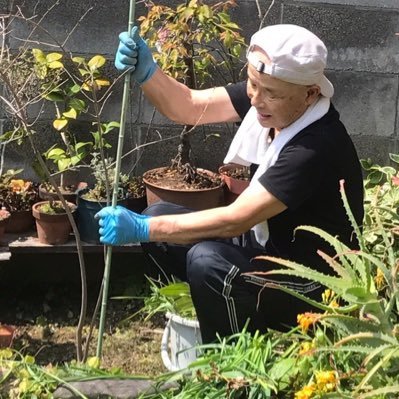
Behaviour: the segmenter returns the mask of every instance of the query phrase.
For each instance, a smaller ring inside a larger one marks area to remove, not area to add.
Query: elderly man
[[[128,69],[147,97],[161,113],[177,123],[191,125],[221,122],[241,122],[224,162],[250,165],[253,173],[249,187],[230,205],[208,210],[192,212],[177,205],[161,202],[150,206],[142,216],[120,207],[107,207],[98,213],[101,241],[106,244],[117,245],[138,241],[156,264],[167,272],[189,282],[204,342],[214,341],[217,334],[224,336],[240,331],[247,321],[249,331],[271,328],[283,329],[294,324],[297,314],[310,306],[278,289],[264,288],[266,283],[281,285],[320,301],[322,288],[314,282],[295,277],[255,276],[250,272],[270,270],[278,266],[254,258],[259,255],[266,254],[296,261],[326,273],[331,271],[317,253],[319,249],[331,254],[331,248],[316,236],[299,231],[294,234],[294,229],[301,225],[316,226],[336,236],[352,248],[357,247],[339,192],[339,180],[344,179],[348,200],[359,225],[363,217],[363,193],[361,169],[354,146],[330,100],[335,90],[324,74],[328,54],[324,43],[311,32],[300,26],[280,24],[263,28],[252,36],[247,54],[248,78],[246,82],[202,90],[192,90],[163,73],[156,65],[149,49],[134,27],[130,35],[122,32],[116,58],[116,66],[121,72]],[[235,238],[244,234],[246,239],[239,242]]]

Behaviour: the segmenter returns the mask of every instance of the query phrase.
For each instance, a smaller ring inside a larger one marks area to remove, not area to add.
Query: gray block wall
[[[309,0],[305,1],[287,0],[238,0],[238,5],[232,13],[234,19],[242,28],[247,41],[260,25],[259,13],[263,14],[270,8],[263,24],[288,23],[302,25],[317,34],[326,44],[329,51],[327,75],[336,88],[333,102],[352,136],[361,158],[370,158],[375,162],[382,164],[388,163],[388,152],[399,153],[398,119],[399,69],[399,36],[394,34],[399,31],[399,0]],[[127,25],[129,1],[119,0],[63,1],[52,8],[53,0],[30,1],[0,0],[0,14],[6,13],[20,4],[25,16],[48,14],[41,24],[45,30],[36,31],[31,38],[33,47],[36,41],[63,43],[66,50],[78,55],[104,54],[110,61],[108,71],[111,76],[118,76],[112,64],[114,54],[118,41],[117,36]],[[124,158],[123,169],[129,172],[136,163],[136,174],[148,169],[166,164],[175,156],[181,127],[175,125],[157,113],[153,113],[152,107],[141,95],[138,87],[132,87],[130,109],[124,149],[132,152]],[[193,154],[197,166],[216,170],[220,164],[234,134],[234,126],[221,125],[198,128],[192,138]],[[5,167],[24,167],[26,176],[33,178],[34,174],[30,166],[32,157],[28,142],[20,146],[7,146],[5,156]],[[40,116],[35,140],[44,151],[56,139],[51,125],[51,113],[44,111]],[[105,109],[104,120],[119,120],[122,94],[119,83]],[[8,44],[16,49],[31,30],[21,20],[13,20],[13,34]],[[168,140],[148,146],[142,151],[131,151],[140,143],[157,141],[161,137]],[[6,130],[11,124],[0,108],[0,131]],[[136,17],[146,14],[143,2],[137,2]],[[87,134],[88,126],[83,123],[80,135]],[[162,1],[168,4],[178,4],[183,1]],[[116,152],[116,134],[111,141]]]

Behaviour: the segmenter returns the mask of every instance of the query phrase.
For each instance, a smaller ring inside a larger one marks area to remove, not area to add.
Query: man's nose
[[[259,92],[255,91],[252,93],[251,94],[250,99],[251,101],[251,105],[257,107],[255,106],[259,106],[263,101],[263,99]]]

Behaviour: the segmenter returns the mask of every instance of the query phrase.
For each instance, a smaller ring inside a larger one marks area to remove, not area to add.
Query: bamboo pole
[[[130,82],[130,73],[126,73],[124,79],[123,94],[118,142],[115,169],[115,174],[112,201],[112,206],[116,208],[118,197],[119,179],[124,139],[126,120],[129,102]],[[107,305],[110,273],[112,256],[112,247],[107,245],[106,250],[105,265],[102,286],[102,300],[98,336],[96,356],[100,359],[102,354],[102,347]],[[129,15],[128,32],[130,33],[134,25],[135,15],[135,0],[130,0]]]

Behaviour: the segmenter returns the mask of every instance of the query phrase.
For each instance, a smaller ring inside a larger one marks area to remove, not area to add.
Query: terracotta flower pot
[[[14,336],[15,332],[15,328],[13,326],[5,325],[0,325],[0,348],[9,347],[11,346]]]
[[[51,214],[44,213],[39,210],[41,206],[48,203],[48,201],[42,201],[33,205],[32,209],[32,213],[36,221],[36,226],[39,242],[46,244],[55,245],[63,244],[68,241],[71,230],[71,225],[67,213]],[[76,206],[72,203],[68,202],[73,214],[76,210]]]
[[[230,172],[234,170],[240,169],[240,165],[231,164],[227,164],[219,167],[219,173],[221,174],[222,178],[226,184],[225,193],[226,204],[229,204],[235,201],[240,194],[249,186],[250,180],[248,179],[242,179],[233,177],[229,175],[229,171]]]
[[[217,207],[224,205],[224,182],[222,181],[220,185],[216,187],[190,190],[186,189],[176,189],[172,187],[165,187],[159,184],[156,184],[149,179],[150,174],[157,173],[157,172],[162,173],[166,168],[161,167],[147,171],[143,176],[143,180],[146,186],[147,199],[148,205],[157,202],[161,200],[185,206],[194,210],[202,210]],[[217,174],[207,170],[198,168],[197,171],[206,174],[211,177],[217,177]]]
[[[77,188],[73,191],[67,191],[59,187],[61,193],[66,201],[76,204],[77,191],[87,186],[87,183],[83,182],[80,182],[74,186]],[[40,184],[38,189],[39,191],[39,197],[43,200],[59,200],[59,198],[56,192],[48,191],[44,185]]]
[[[12,212],[5,230],[8,233],[19,233],[26,232],[32,229],[34,224],[34,219],[31,210],[21,210],[19,211],[14,211]]]

